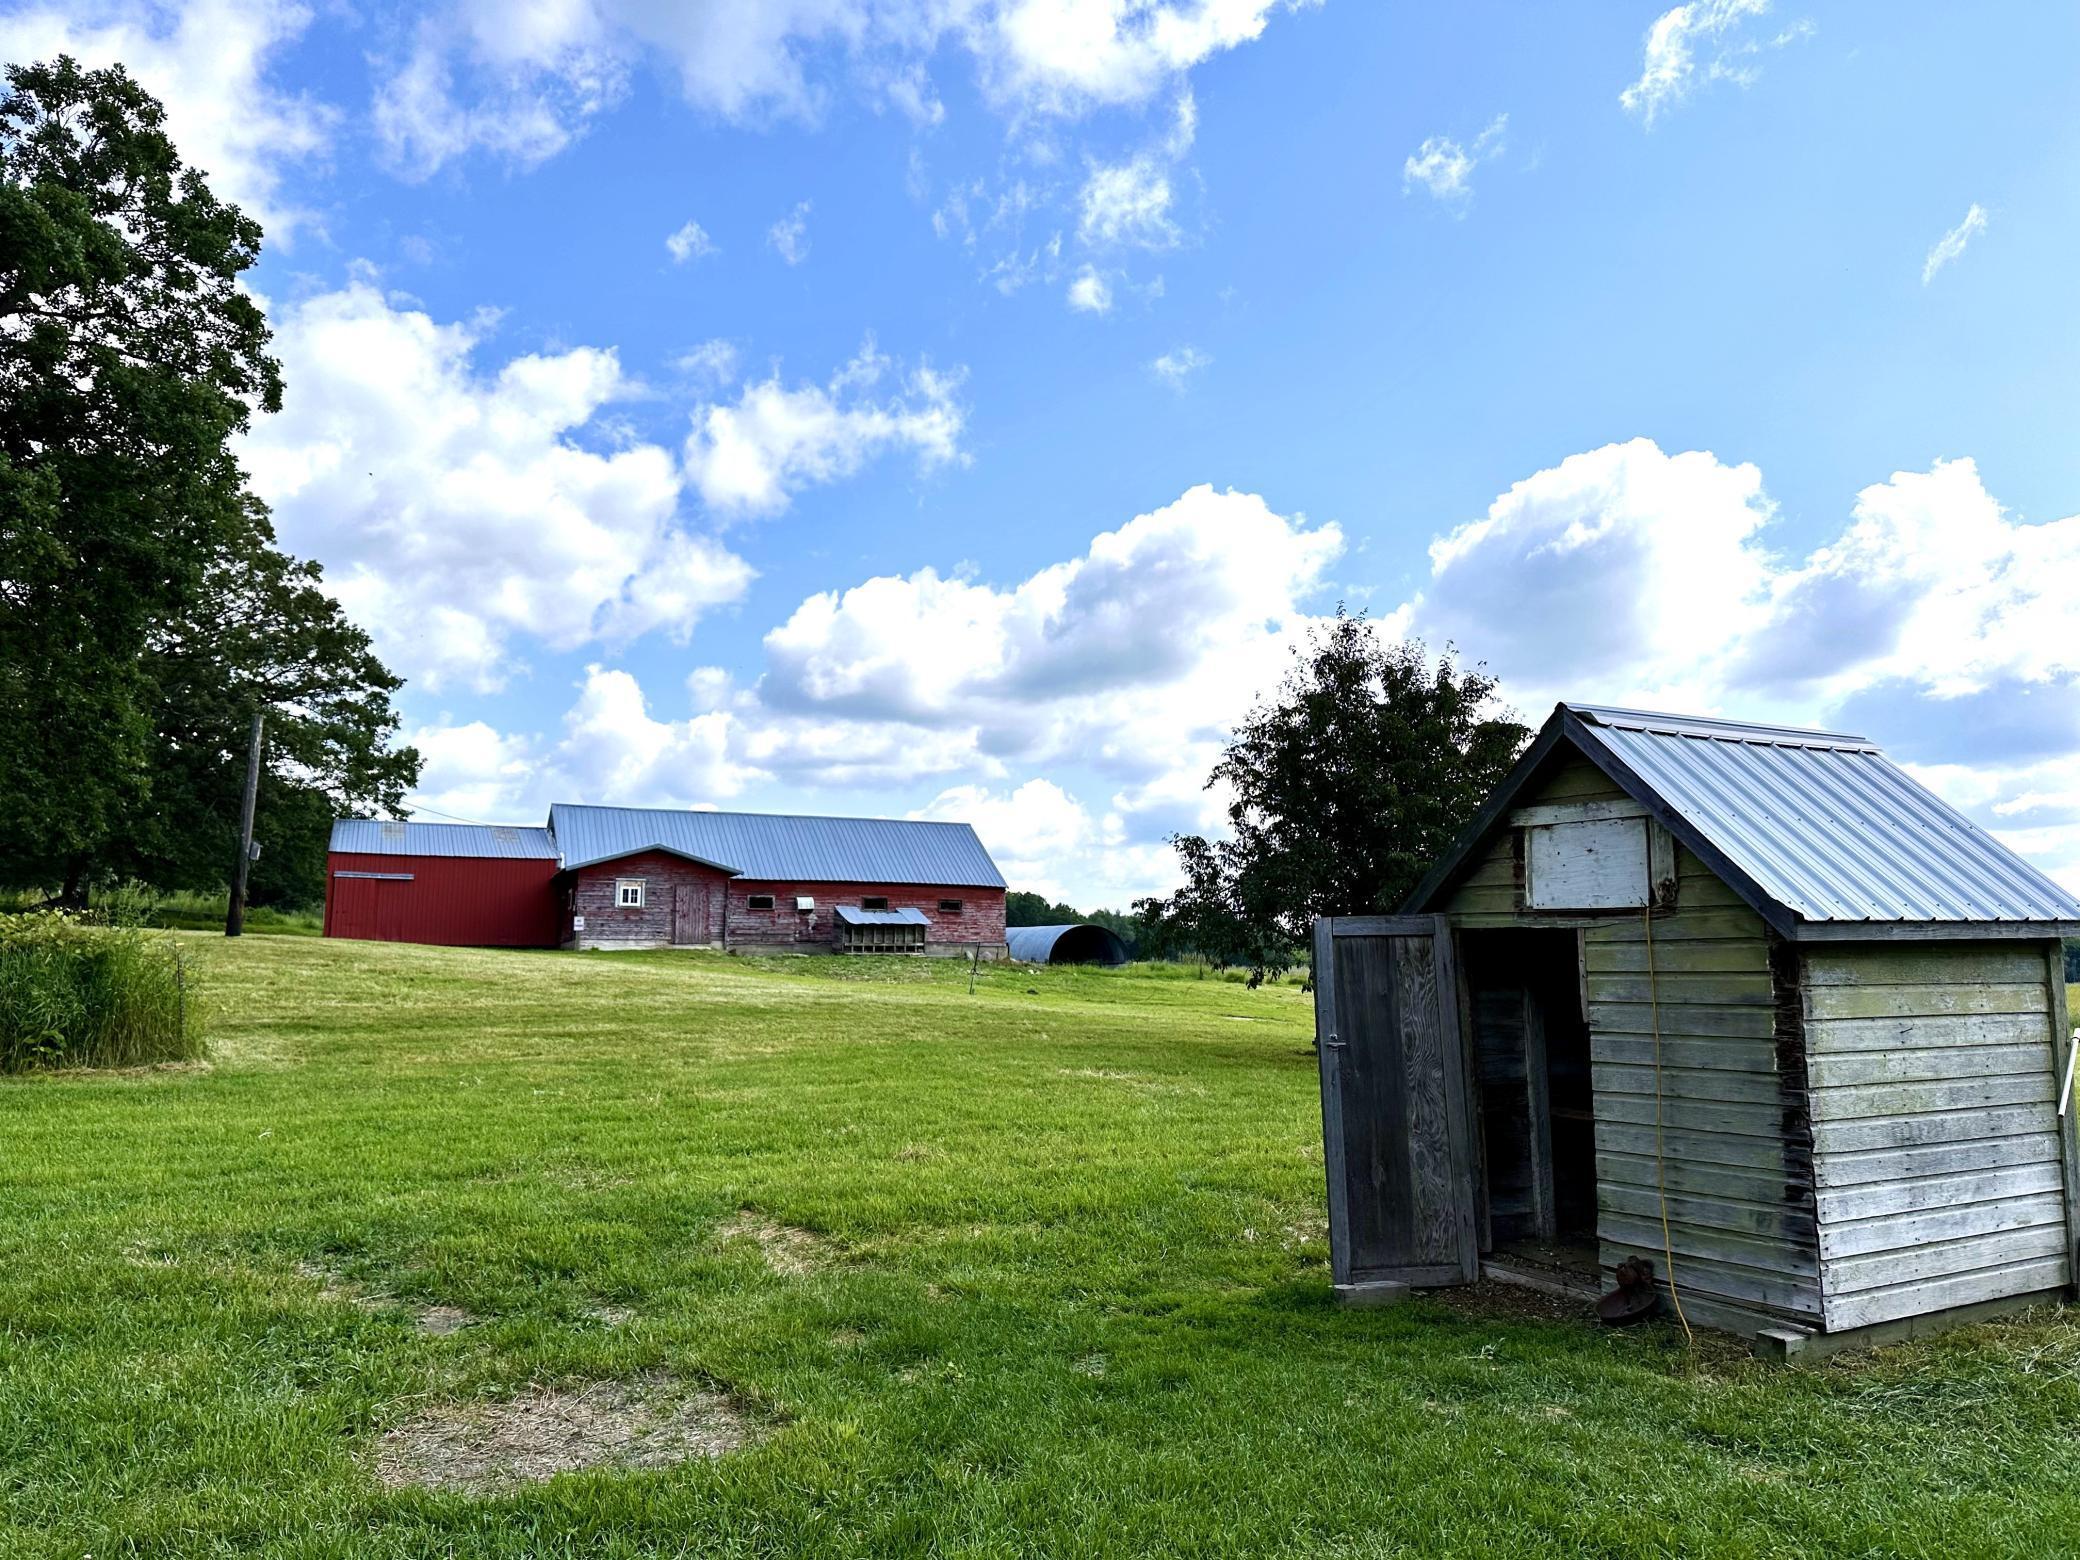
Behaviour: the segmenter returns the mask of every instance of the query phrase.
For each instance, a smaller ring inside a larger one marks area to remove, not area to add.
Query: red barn
[[[332,937],[475,946],[548,947],[559,942],[558,851],[548,829],[348,819],[335,821],[329,846],[324,931]]]
[[[1005,882],[970,825],[956,823],[555,805],[547,829],[344,820],[335,823],[328,877],[326,935],[447,944],[595,948],[702,947],[763,951],[827,951],[1003,954],[1005,942]]]
[[[1003,952],[1006,883],[970,825],[960,823],[622,808],[556,804],[549,822],[564,860],[565,942],[587,948],[701,946],[764,951],[838,951]]]

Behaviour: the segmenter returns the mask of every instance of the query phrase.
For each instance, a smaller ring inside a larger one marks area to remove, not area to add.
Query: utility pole
[[[226,937],[242,936],[249,869],[252,857],[255,808],[262,750],[263,714],[257,709],[253,715],[247,768],[241,805],[240,846],[227,915]]]

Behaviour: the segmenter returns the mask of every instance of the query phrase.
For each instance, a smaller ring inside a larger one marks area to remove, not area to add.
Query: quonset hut
[[[1483,1272],[1609,1283],[1628,1258],[1647,1262],[1665,1298],[1671,1282],[1689,1320],[1753,1334],[1762,1348],[1788,1353],[1898,1335],[2068,1290],[2074,1279],[2076,1160],[2061,936],[2080,930],[2080,903],[1854,736],[1562,704],[1479,815],[1396,915],[1323,919],[1316,927],[1317,1008],[1334,1277],[1346,1299],[1470,1281]]]
[[[1107,928],[1089,922],[1040,926],[1009,927],[1006,934],[1010,958],[1028,963],[1122,965],[1128,962],[1128,950],[1124,940]]]
[[[959,823],[555,805],[546,828],[340,820],[335,823],[328,866],[327,935],[428,943],[591,948],[701,947],[761,951],[1003,953],[1005,881],[970,826]]]

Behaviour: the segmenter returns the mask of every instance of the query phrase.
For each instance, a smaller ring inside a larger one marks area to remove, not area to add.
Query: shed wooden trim
[[[2080,921],[1968,921],[1920,922],[1894,921],[1798,921],[1793,936],[1801,942],[1963,940],[1976,941],[2017,939],[2030,941],[2080,936]]]

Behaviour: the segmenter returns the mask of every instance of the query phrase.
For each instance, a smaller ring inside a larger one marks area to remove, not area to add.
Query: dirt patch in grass
[[[415,1326],[420,1333],[427,1336],[448,1336],[475,1324],[476,1318],[467,1311],[455,1306],[436,1305],[419,1308],[414,1315]]]
[[[656,1373],[629,1381],[603,1381],[578,1386],[540,1387],[504,1400],[439,1407],[393,1428],[379,1441],[373,1471],[388,1488],[417,1487],[481,1494],[584,1469],[651,1469],[725,1455],[757,1438],[752,1422],[729,1397]]]
[[[1462,1314],[1488,1319],[1537,1322],[1569,1322],[1600,1329],[1590,1299],[1576,1299],[1522,1286],[1484,1279],[1476,1283],[1433,1291],[1435,1297]]]
[[[367,1287],[337,1271],[314,1262],[303,1261],[294,1265],[297,1275],[316,1284],[322,1299],[373,1313],[408,1311],[418,1332],[429,1337],[449,1336],[476,1324],[478,1318],[464,1308],[448,1305],[411,1305],[390,1294]]]
[[[825,1241],[810,1231],[778,1223],[753,1210],[747,1209],[716,1227],[717,1238],[726,1241],[749,1240],[757,1245],[768,1267],[777,1274],[790,1277],[808,1276],[829,1265],[829,1248]]]

